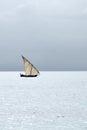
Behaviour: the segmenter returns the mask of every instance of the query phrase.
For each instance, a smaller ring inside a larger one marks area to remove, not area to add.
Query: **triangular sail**
[[[25,74],[26,75],[38,75],[39,73],[39,71],[29,62],[31,61],[28,61],[23,55],[22,57],[24,62]]]

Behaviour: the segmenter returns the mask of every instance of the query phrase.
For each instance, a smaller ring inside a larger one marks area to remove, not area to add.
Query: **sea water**
[[[75,72],[68,71],[63,72],[63,71],[58,72],[58,71],[54,72],[48,71],[50,72],[44,71],[40,71],[40,76],[32,78],[30,78],[20,77],[20,72],[0,72],[0,130],[87,130],[87,72],[79,72],[81,71]]]

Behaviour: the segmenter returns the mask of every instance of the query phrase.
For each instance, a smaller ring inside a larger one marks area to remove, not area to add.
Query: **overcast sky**
[[[31,61],[38,69],[39,70],[87,70],[87,0],[0,0],[0,70],[23,70],[23,62],[21,58],[21,55],[23,55]]]

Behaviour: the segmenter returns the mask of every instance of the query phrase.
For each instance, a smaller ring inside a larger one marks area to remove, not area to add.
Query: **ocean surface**
[[[40,76],[33,78],[28,78],[20,77],[20,72],[0,72],[0,130],[87,130],[87,73],[86,71],[82,72],[78,71],[67,71],[63,72],[63,71],[58,72],[40,71]]]

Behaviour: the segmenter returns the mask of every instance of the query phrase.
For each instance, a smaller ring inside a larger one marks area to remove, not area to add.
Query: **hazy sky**
[[[23,62],[21,58],[21,55],[23,55],[27,58],[40,70],[87,70],[87,0],[13,0],[0,0],[0,70],[23,70]]]

